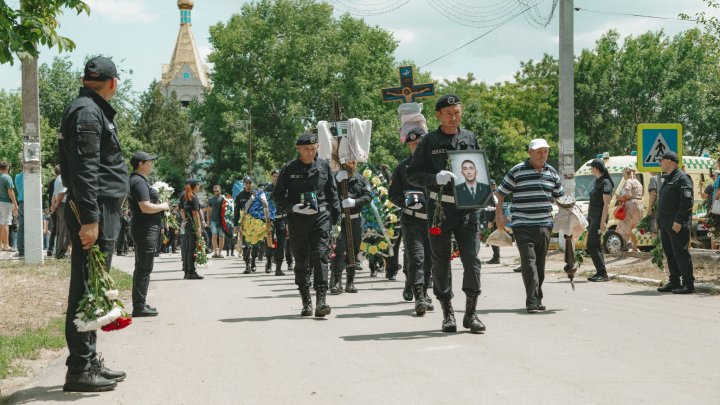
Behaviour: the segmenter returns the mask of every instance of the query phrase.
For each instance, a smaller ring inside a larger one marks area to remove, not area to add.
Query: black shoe
[[[412,292],[415,299],[415,311],[418,316],[424,316],[427,310],[427,302],[425,301],[425,297],[423,293],[423,285],[412,285]]]
[[[679,287],[672,290],[673,295],[674,294],[691,294],[695,292],[695,290],[694,285],[683,285]]]
[[[494,257],[486,262],[486,264],[500,264],[500,260],[498,256],[498,258]]]
[[[137,308],[133,308],[132,317],[153,317],[158,315],[158,314],[157,310],[147,305],[144,305]]]
[[[116,382],[120,382],[124,380],[126,376],[126,373],[122,371],[115,371],[108,368],[104,366],[104,360],[101,355],[98,355],[91,365],[102,377],[109,380],[113,380]]]
[[[664,285],[658,288],[657,289],[658,292],[664,292],[662,293],[670,292],[674,292],[672,291],[681,287],[679,285],[668,282]]]
[[[276,264],[275,276],[284,276],[285,274],[281,269],[281,262],[280,264]]]
[[[186,278],[192,280],[199,280],[204,278],[204,276],[202,276],[195,272],[188,273],[188,274]]]
[[[266,263],[265,268],[265,272],[269,274],[272,270],[271,271],[271,266],[272,264],[270,260],[269,259]]]
[[[546,308],[544,305],[540,304],[538,305],[531,305],[526,308],[527,312],[530,313],[534,313],[541,312],[546,310]]]
[[[303,305],[300,316],[313,316],[313,311],[311,295],[308,287],[306,288],[300,289],[300,294]]]
[[[441,305],[443,310],[443,314],[442,331],[445,332],[453,332],[451,333],[457,332],[457,326],[452,305],[450,301],[441,301]]]
[[[318,289],[316,292],[316,297],[317,303],[316,301],[315,317],[324,317],[331,313],[331,308],[326,302],[326,290],[322,289]]]
[[[354,276],[347,275],[347,279],[345,289],[344,291],[347,293],[357,293],[358,289],[354,286]]]
[[[329,284],[330,284],[330,293],[333,295],[337,295],[342,293],[343,292],[342,281],[342,274],[333,274],[331,277]]]
[[[594,276],[588,277],[588,281],[595,282],[605,282],[609,281],[607,274],[595,274]]]
[[[425,284],[423,286],[423,293],[425,301],[427,305],[427,309],[428,311],[432,311],[434,310],[434,306],[431,297],[427,294],[428,286],[429,285]]]
[[[522,271],[522,267],[520,266],[518,267],[514,269],[513,268],[513,272],[520,273]]]
[[[413,300],[413,296],[412,285],[411,285],[406,281],[404,290],[403,291],[402,296],[405,301],[411,301]]]
[[[470,297],[472,296],[466,296],[466,309],[465,314],[463,318],[463,328],[470,329],[471,333],[482,333],[486,331],[486,327],[479,319],[476,314],[476,309],[478,296]]]
[[[63,391],[68,392],[100,392],[113,390],[117,386],[117,382],[101,376],[97,368],[91,367],[91,369],[77,374],[67,374],[65,383],[63,387]]]

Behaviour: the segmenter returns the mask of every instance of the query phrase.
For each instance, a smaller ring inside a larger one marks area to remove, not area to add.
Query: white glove
[[[347,180],[349,177],[347,171],[343,170],[341,170],[336,174],[336,178],[337,182],[342,182],[343,180]]]
[[[313,215],[317,213],[317,211],[303,204],[297,204],[293,206],[293,212],[305,215]]]
[[[342,208],[351,208],[355,207],[356,203],[355,199],[350,198],[346,198],[348,199],[345,199],[341,202]]]
[[[444,185],[448,183],[452,180],[457,179],[457,176],[453,173],[449,171],[443,170],[440,171],[440,172],[436,174],[436,181],[438,185]]]
[[[410,206],[408,206],[409,209],[414,210],[418,210],[422,208],[423,208],[424,204],[423,204],[419,202]]]

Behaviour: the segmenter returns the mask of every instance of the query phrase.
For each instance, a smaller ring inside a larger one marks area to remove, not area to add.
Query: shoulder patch
[[[692,190],[690,189],[684,189],[684,197],[687,198],[692,198]]]
[[[609,182],[605,181],[604,183],[603,181],[603,193],[604,193],[608,194],[612,192],[612,186]]]

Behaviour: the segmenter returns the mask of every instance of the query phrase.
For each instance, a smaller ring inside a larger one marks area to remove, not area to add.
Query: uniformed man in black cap
[[[96,332],[79,332],[74,322],[79,302],[86,290],[88,267],[88,250],[96,243],[105,256],[107,268],[111,268],[113,251],[120,229],[121,207],[128,193],[128,175],[114,120],[116,112],[108,102],[116,93],[119,77],[114,63],[106,57],[94,57],[87,62],[84,69],[83,85],[78,96],[64,112],[60,130],[59,149],[60,163],[67,199],[64,215],[72,243],[71,272],[65,330],[69,354],[66,364],[68,368],[63,391],[94,392],[111,390],[125,377],[125,373],[113,371],[105,367],[96,352]],[[76,218],[73,207],[77,208],[80,219]]]
[[[464,270],[462,288],[466,295],[466,310],[462,325],[473,333],[483,333],[486,328],[476,315],[477,300],[480,293],[480,270],[478,230],[478,217],[475,209],[458,209],[455,204],[453,180],[457,178],[448,168],[448,150],[475,150],[479,149],[475,134],[460,128],[462,113],[461,101],[458,96],[451,94],[440,97],[435,106],[436,115],[442,124],[439,128],[422,137],[406,171],[409,182],[421,187],[425,187],[428,194],[428,217],[431,227],[439,227],[441,233],[430,235],[430,243],[432,251],[433,283],[434,293],[441,303],[443,314],[442,330],[446,332],[456,332],[457,328],[451,301],[453,294],[451,282],[451,238],[454,233]],[[433,223],[433,216],[438,206],[439,199],[443,212],[440,223]],[[442,196],[437,195],[443,186]]]
[[[196,264],[196,253],[198,240],[203,237],[202,222],[200,218],[200,212],[201,208],[197,194],[200,192],[201,181],[197,179],[188,179],[185,188],[185,192],[182,197],[183,205],[183,209],[185,213],[185,218],[184,225],[185,229],[183,241],[184,245],[183,254],[183,270],[185,274],[184,278],[191,280],[199,280],[205,278],[197,273]]]
[[[663,248],[669,267],[669,282],[656,290],[660,292],[671,292],[675,294],[689,294],[695,292],[692,260],[689,251],[691,216],[694,201],[692,180],[683,172],[679,168],[679,156],[674,152],[667,152],[662,156],[660,163],[663,172],[661,186],[658,195],[657,225]]]
[[[253,181],[252,177],[248,176],[244,178],[244,188],[235,198],[234,203],[234,215],[235,233],[241,236],[241,225],[240,221],[243,214],[248,203],[252,205],[252,200],[254,200]],[[243,249],[243,258],[245,265],[245,269],[244,274],[249,274],[256,271],[256,260],[258,256],[259,244],[250,244],[246,242],[244,236],[242,241],[241,241]]]
[[[296,148],[299,154],[298,158],[288,163],[282,168],[272,195],[273,200],[288,213],[288,227],[293,239],[292,249],[295,260],[295,282],[299,289],[303,305],[301,316],[312,316],[312,307],[310,288],[312,283],[316,292],[316,301],[315,317],[323,317],[331,313],[331,308],[326,302],[326,295],[328,287],[328,250],[332,223],[337,223],[340,213],[340,207],[335,180],[330,172],[329,164],[326,160],[317,158],[318,140],[317,136],[311,133],[304,133],[296,140]]]
[[[415,310],[418,315],[423,316],[427,310],[433,310],[432,299],[426,294],[432,275],[432,266],[430,244],[428,230],[427,204],[423,188],[410,184],[406,178],[406,169],[419,142],[425,131],[419,128],[410,131],[406,137],[405,142],[410,152],[410,156],[399,163],[392,173],[388,196],[395,205],[402,208],[401,222],[403,230],[402,235],[405,249],[406,261],[406,284],[410,286],[415,300]]]
[[[275,242],[274,247],[268,247],[266,256],[267,260],[266,267],[266,272],[270,272],[271,264],[274,261],[276,267],[275,272],[276,277],[285,275],[281,268],[285,251],[286,235],[286,220],[287,214],[277,203],[273,201],[276,208],[276,212],[273,221],[273,230]],[[278,179],[280,171],[275,168],[271,173],[271,183],[264,189],[269,195],[272,200],[272,194]],[[291,265],[289,261],[287,265]]]
[[[364,176],[357,172],[357,161],[350,160],[343,163],[343,169],[336,174],[338,188],[343,180],[347,180],[347,197],[340,202],[343,209],[341,220],[341,231],[335,249],[335,255],[331,267],[332,274],[330,286],[332,294],[342,294],[342,274],[343,268],[347,268],[347,280],[344,292],[357,293],[357,289],[354,285],[355,274],[358,264],[350,265],[347,254],[348,232],[344,217],[345,209],[348,209],[351,223],[350,236],[353,243],[353,250],[355,257],[359,251],[362,238],[362,221],[361,212],[363,207],[371,202],[373,197],[370,184]]]
[[[130,231],[134,242],[135,262],[133,277],[132,299],[133,303],[133,317],[143,317],[154,316],[158,314],[157,310],[147,304],[146,299],[157,246],[157,240],[164,211],[170,210],[167,202],[159,202],[159,193],[148,184],[146,176],[152,172],[156,156],[152,156],[145,152],[139,151],[133,155],[130,161],[134,171],[130,176],[130,188],[129,203],[132,214],[130,227]]]

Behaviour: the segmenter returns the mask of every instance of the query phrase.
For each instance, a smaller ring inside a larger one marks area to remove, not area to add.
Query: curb
[[[620,280],[638,283],[662,285],[663,282],[661,280],[645,278],[631,276],[612,274],[608,274],[609,279],[614,280]],[[697,292],[708,293],[720,293],[720,286],[712,284],[706,283],[698,283],[694,285]]]

